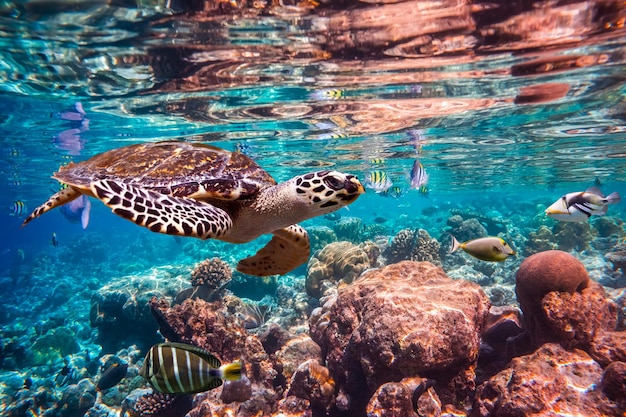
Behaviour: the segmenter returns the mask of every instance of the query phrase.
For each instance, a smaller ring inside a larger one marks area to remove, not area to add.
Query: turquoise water
[[[365,182],[373,171],[385,172],[399,195],[388,197],[369,188],[354,204],[337,212],[342,219],[357,218],[362,222],[350,239],[356,244],[372,239],[383,249],[401,229],[424,229],[445,248],[453,214],[480,219],[489,234],[500,234],[519,254],[496,266],[489,274],[468,254],[441,255],[442,267],[451,276],[460,279],[470,266],[475,279],[487,288],[499,285],[510,290],[519,263],[539,246],[531,235],[546,226],[551,247],[566,250],[584,262],[592,277],[610,289],[626,287],[625,271],[615,270],[605,256],[626,239],[624,202],[609,207],[607,216],[580,225],[564,224],[546,217],[543,211],[562,195],[597,185],[606,194],[616,191],[626,197],[626,32],[620,3],[571,2],[562,5],[510,8],[504,3],[479,3],[369,2],[274,4],[223,2],[181,4],[154,2],[28,2],[0,3],[0,202],[3,234],[0,240],[0,346],[0,394],[4,411],[20,401],[16,396],[26,377],[57,397],[64,389],[53,381],[68,360],[87,366],[142,341],[123,339],[105,348],[90,320],[93,294],[125,277],[150,277],[163,268],[173,275],[186,277],[199,261],[218,256],[234,267],[239,259],[254,253],[268,237],[241,246],[154,234],[112,214],[103,204],[93,198],[89,227],[69,222],[57,208],[22,228],[23,218],[60,188],[51,176],[63,163],[83,161],[100,152],[135,143],[175,139],[209,144],[246,153],[280,182],[310,171],[331,169],[352,173]],[[280,307],[272,291],[233,286],[234,295]],[[429,175],[427,195],[410,187],[410,171],[417,159]],[[339,229],[337,218],[319,217],[301,223],[312,232]],[[302,290],[307,264],[277,281]],[[41,414],[55,403],[53,399],[28,409]],[[58,336],[44,349],[41,340],[56,331]],[[116,410],[126,392],[120,391],[120,400],[106,403]],[[146,345],[159,338],[152,333],[142,340]],[[82,375],[97,381],[97,369]],[[490,229],[484,218],[504,226]],[[119,357],[134,357],[127,350]]]

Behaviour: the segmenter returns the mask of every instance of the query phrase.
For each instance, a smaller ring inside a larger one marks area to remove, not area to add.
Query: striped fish
[[[370,172],[366,179],[366,185],[377,193],[383,193],[387,191],[393,184],[385,172],[379,170],[375,170]]]
[[[14,216],[22,216],[26,214],[28,210],[26,205],[23,201],[19,200],[15,201],[14,201],[9,205],[8,209],[9,211],[9,215]]]
[[[212,354],[196,346],[180,343],[169,342],[157,344],[151,347],[145,358],[144,363],[139,373],[159,392],[169,394],[196,393],[210,390],[222,386],[222,380],[237,380],[241,378],[241,361],[224,365]]]

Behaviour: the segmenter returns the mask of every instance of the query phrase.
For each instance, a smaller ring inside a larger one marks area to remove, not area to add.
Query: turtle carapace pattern
[[[233,243],[246,243],[264,234],[274,234],[269,243],[254,255],[239,262],[237,269],[246,274],[263,276],[287,273],[308,260],[310,249],[308,234],[298,223],[304,220],[329,213],[354,202],[365,189],[354,175],[328,170],[309,173],[278,183],[254,161],[242,153],[232,152],[209,145],[179,141],[166,141],[131,145],[108,151],[79,163],[71,163],[60,168],[52,177],[68,186],[53,195],[26,218],[23,225],[44,213],[84,195],[98,198],[116,214],[154,232],[205,239],[211,238]]]

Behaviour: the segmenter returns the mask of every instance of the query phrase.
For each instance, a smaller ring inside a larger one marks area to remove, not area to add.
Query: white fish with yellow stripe
[[[196,393],[210,390],[221,386],[223,380],[240,380],[242,365],[240,361],[224,365],[212,354],[198,347],[182,343],[168,342],[157,344],[151,347],[144,360],[143,366],[139,372],[158,392],[169,394]]]

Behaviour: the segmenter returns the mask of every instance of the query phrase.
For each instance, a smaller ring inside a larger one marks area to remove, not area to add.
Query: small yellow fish
[[[484,261],[501,262],[505,260],[510,256],[516,254],[514,250],[502,239],[498,237],[485,237],[471,240],[461,243],[452,235],[452,245],[449,253],[453,253],[460,248],[471,256]]]

